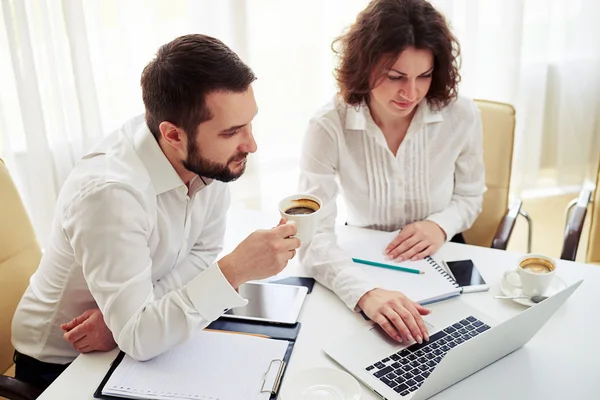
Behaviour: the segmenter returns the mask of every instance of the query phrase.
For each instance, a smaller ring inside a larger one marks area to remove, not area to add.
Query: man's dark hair
[[[168,121],[183,129],[192,139],[195,135],[197,126],[212,117],[206,103],[206,96],[213,92],[220,91],[241,93],[247,90],[256,77],[251,69],[228,47],[218,39],[200,34],[192,34],[179,37],[161,47],[152,61],[144,68],[141,78],[142,94],[146,112],[145,116],[148,127],[158,141],[160,137],[159,126],[161,122]]]

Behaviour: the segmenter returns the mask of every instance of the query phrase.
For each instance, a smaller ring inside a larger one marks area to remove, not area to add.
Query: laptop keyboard
[[[470,316],[430,336],[430,340],[421,344],[416,343],[373,364],[366,367],[366,370],[402,396],[405,396],[418,389],[449,350],[491,328],[473,316]]]

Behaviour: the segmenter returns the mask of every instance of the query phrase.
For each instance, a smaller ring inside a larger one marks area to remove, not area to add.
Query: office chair
[[[587,215],[589,218],[589,235],[585,258],[586,263],[600,264],[600,163],[599,161],[595,185],[586,185],[580,193],[579,197],[571,202],[567,209],[567,218],[564,236],[563,248],[560,258],[566,260],[575,261],[579,244],[585,221]]]
[[[13,360],[14,349],[11,343],[11,325],[14,312],[28,284],[30,277],[37,268],[41,257],[41,252],[36,239],[34,231],[15,186],[3,161],[0,158],[0,371],[5,371],[0,377],[0,396],[12,400],[33,400],[42,392],[35,387],[12,377],[14,369]]]
[[[511,235],[518,217],[522,216],[528,221],[528,252],[531,252],[532,232],[532,222],[528,214],[522,208],[522,200],[514,199],[509,203],[509,194],[514,140],[515,122],[515,109],[509,104],[483,100],[474,100],[481,114],[483,134],[484,162],[486,173],[486,184],[487,190],[484,196],[482,213],[478,217],[471,228],[464,232],[465,241],[469,244],[506,250]]]

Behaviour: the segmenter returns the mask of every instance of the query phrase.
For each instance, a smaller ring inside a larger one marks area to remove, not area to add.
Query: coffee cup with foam
[[[516,268],[509,270],[504,273],[504,279],[510,284],[521,289],[522,293],[528,296],[535,296],[544,295],[551,285],[554,279],[556,272],[556,263],[549,257],[538,254],[529,254],[520,258]]]

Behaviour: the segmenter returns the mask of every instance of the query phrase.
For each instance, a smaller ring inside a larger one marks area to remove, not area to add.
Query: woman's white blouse
[[[390,151],[383,133],[373,120],[367,106],[350,107],[337,96],[319,110],[311,120],[305,137],[300,164],[299,192],[317,195],[324,202],[317,234],[311,242],[303,245],[300,251],[300,261],[318,281],[336,293],[353,310],[362,295],[375,287],[337,244],[334,228],[337,213],[335,199],[340,191],[348,211],[347,224],[387,231],[399,230],[408,224],[425,219],[436,222],[445,232],[448,240],[471,226],[481,211],[485,182],[480,114],[473,101],[461,96],[440,111],[431,108],[426,101],[421,102],[396,155]]]

